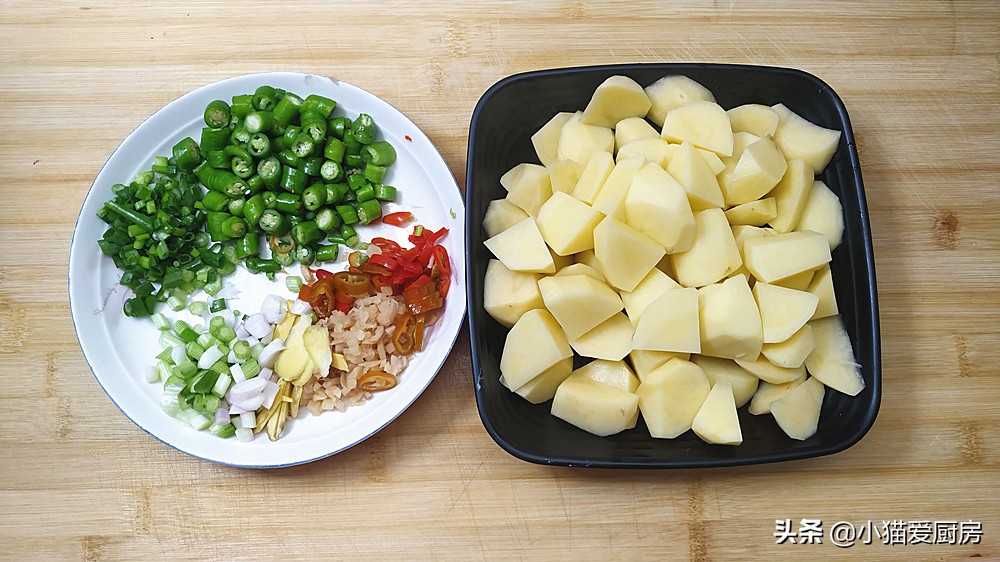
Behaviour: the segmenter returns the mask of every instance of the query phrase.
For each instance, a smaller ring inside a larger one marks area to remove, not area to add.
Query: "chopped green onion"
[[[294,293],[298,293],[303,283],[303,279],[298,276],[287,276],[285,280],[286,288],[290,291]]]
[[[152,322],[157,329],[161,331],[167,330],[171,327],[169,321],[164,314],[160,313],[156,313],[151,316]]]
[[[188,306],[188,311],[192,314],[198,316],[203,316],[208,309],[207,303],[200,301],[192,301]]]

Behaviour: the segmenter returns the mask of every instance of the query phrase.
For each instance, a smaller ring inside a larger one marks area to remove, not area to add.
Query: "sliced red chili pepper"
[[[367,294],[371,283],[371,277],[367,274],[348,271],[342,271],[333,275],[333,281],[334,285],[338,291],[342,291],[350,296],[355,297]]]
[[[437,231],[429,231],[425,230],[423,236],[428,244],[433,244],[435,243],[450,231],[445,227],[443,227]]]
[[[429,285],[429,286],[433,286],[433,280],[427,274],[423,274],[408,285],[405,292],[415,291]],[[423,291],[421,291],[420,295],[427,294]]]
[[[425,315],[421,314],[416,317],[416,325],[414,333],[414,351],[421,351],[423,348],[424,330],[425,332],[426,320]]]
[[[398,261],[385,253],[373,254],[365,265],[370,265],[386,269],[386,274],[391,273]]]
[[[315,283],[311,285],[303,285],[300,289],[300,294],[299,299],[307,301],[320,317],[328,317],[334,309],[335,293],[335,289],[332,276],[319,280]]]
[[[334,273],[327,270],[321,269],[310,269],[313,275],[319,280],[334,276]]]
[[[364,263],[358,268],[361,273],[365,273],[373,276],[373,281],[375,277],[382,276],[386,276],[392,273],[390,269],[377,262],[374,262],[374,258],[378,255],[374,256]]]
[[[399,227],[412,219],[412,213],[408,211],[403,211],[401,212],[397,212],[384,215],[381,218],[383,222],[390,225]]]
[[[353,303],[350,303],[337,301],[335,305],[334,309],[341,312],[345,314],[349,313],[349,312],[353,305]]]
[[[403,252],[403,248],[395,241],[381,237],[376,237],[371,239],[371,243],[381,249],[383,253],[397,254]]]
[[[415,316],[410,313],[405,313],[398,317],[395,323],[395,329],[392,336],[392,341],[397,353],[407,355],[413,352],[415,347],[415,334],[417,322]]]
[[[421,314],[441,307],[443,303],[441,296],[433,285],[427,285],[431,287],[430,293],[422,295],[418,291],[410,292],[404,292],[403,295],[404,302],[409,310],[415,314]]]

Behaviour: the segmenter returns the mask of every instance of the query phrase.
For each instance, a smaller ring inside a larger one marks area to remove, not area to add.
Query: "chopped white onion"
[[[276,338],[266,345],[258,356],[258,362],[262,368],[263,367],[272,368],[279,353],[285,349],[284,340],[280,338]]]
[[[156,367],[153,365],[147,365],[145,369],[145,378],[147,383],[153,383],[159,380],[159,376]]]
[[[255,427],[257,422],[254,411],[249,411],[240,415],[240,420],[242,427],[251,428]]]
[[[232,364],[230,367],[230,373],[234,380],[234,382],[239,383],[247,380],[245,375],[240,364]]]
[[[205,350],[198,361],[198,369],[207,369],[225,356],[219,346],[212,346]]]
[[[214,297],[216,299],[222,298],[227,299],[233,298],[239,296],[240,292],[235,286],[231,285],[226,285],[215,294]]]
[[[238,339],[244,340],[251,336],[242,323],[236,327],[235,332]]]
[[[225,321],[227,326],[231,329],[235,329],[237,325],[239,320],[234,311],[229,310],[225,310],[220,313]]]
[[[271,326],[264,317],[264,316],[258,313],[249,316],[244,322],[244,326],[252,336],[259,339],[268,333],[272,330]]]
[[[231,349],[228,353],[227,358],[227,363],[232,364],[236,363],[237,361],[236,354],[235,356],[235,351]]]
[[[277,295],[271,294],[265,297],[261,307],[261,313],[268,322],[272,324],[276,324],[282,321],[286,312],[285,299]]]
[[[234,404],[229,407],[228,412],[231,415],[239,415],[245,413],[247,410],[237,405]]]
[[[266,381],[265,387],[263,391],[264,399],[263,405],[269,409],[273,404],[273,402],[279,390],[279,388],[277,384],[271,381]]]
[[[310,304],[306,302],[296,298],[291,307],[290,311],[292,314],[301,315],[305,314],[311,311],[312,309]]]
[[[252,412],[259,408],[263,404],[265,397],[262,393],[258,393],[244,399],[237,404],[242,408],[246,409],[248,412]]]
[[[272,382],[274,381],[274,374],[271,368],[263,367],[260,372],[258,376]]]
[[[234,404],[243,402],[244,399],[250,396],[261,393],[269,381],[259,377],[255,377],[237,383],[232,386],[226,396],[229,401]]]
[[[242,427],[236,430],[235,435],[237,439],[242,442],[252,442],[254,439],[253,429]]]
[[[187,353],[186,348],[182,343],[173,347],[171,351],[171,358],[175,365],[179,365],[187,360]]]
[[[272,341],[274,336],[274,330],[272,330],[266,335],[257,342],[266,345]]]

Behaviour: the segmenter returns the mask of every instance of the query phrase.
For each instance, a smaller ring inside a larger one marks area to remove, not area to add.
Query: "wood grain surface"
[[[997,2],[486,2],[453,2],[0,2],[0,536],[0,558],[6,560],[519,559],[897,559],[901,560],[1000,559],[1000,18]],[[198,86],[243,73],[290,70],[337,76],[388,100],[418,124],[438,146],[460,184],[464,183],[469,119],[480,94],[505,75],[550,67],[629,62],[731,62],[795,67],[821,76],[843,97],[857,134],[874,238],[882,328],[884,395],[878,420],[866,438],[846,452],[819,459],[758,467],[695,471],[613,471],[549,468],[521,462],[501,450],[482,428],[473,397],[468,332],[464,330],[441,373],[416,403],[386,429],[351,450],[309,465],[270,471],[237,470],[188,457],[150,438],[121,414],[101,390],[82,355],[72,326],[65,279],[70,243],[80,206],[96,174],[119,142],[156,109]],[[822,519],[826,530],[836,521],[975,521],[983,524],[979,545],[835,545],[775,545],[775,519]]]

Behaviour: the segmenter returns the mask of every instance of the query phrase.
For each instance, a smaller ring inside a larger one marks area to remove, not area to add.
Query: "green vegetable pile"
[[[173,146],[171,157],[157,156],[151,170],[140,173],[130,184],[113,185],[113,198],[96,214],[110,225],[98,244],[124,273],[120,282],[135,294],[125,302],[124,313],[137,318],[153,314],[157,302],[167,302],[175,311],[185,307],[188,296],[199,288],[213,296],[222,286],[221,279],[242,263],[250,272],[272,275],[284,266],[336,260],[341,244],[354,248],[361,242],[354,226],[373,222],[381,217],[381,202],[395,200],[396,188],[382,183],[387,170],[397,159],[391,143],[376,140],[376,123],[364,112],[354,119],[334,115],[336,101],[314,93],[304,98],[265,84],[251,94],[236,95],[228,102],[216,99],[207,105],[199,143],[188,137]],[[262,235],[270,252],[262,252]]]

